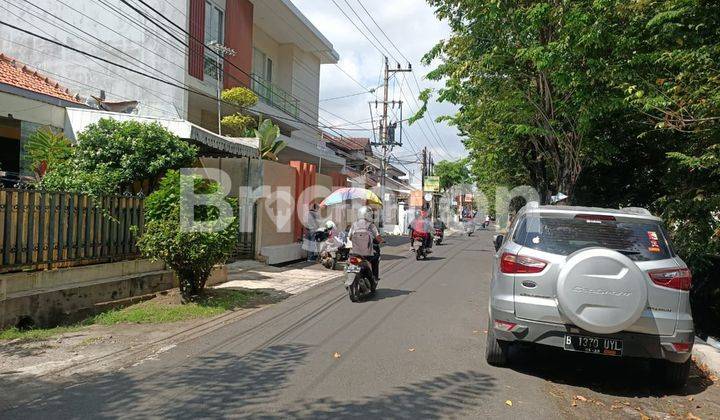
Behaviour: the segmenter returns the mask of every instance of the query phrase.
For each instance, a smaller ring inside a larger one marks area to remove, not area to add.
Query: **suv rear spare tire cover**
[[[577,252],[569,256],[558,277],[557,289],[558,303],[561,312],[577,326],[588,331],[601,334],[610,334],[624,330],[635,323],[641,315],[647,304],[647,282],[644,274],[633,261],[623,254],[604,248],[589,248]]]

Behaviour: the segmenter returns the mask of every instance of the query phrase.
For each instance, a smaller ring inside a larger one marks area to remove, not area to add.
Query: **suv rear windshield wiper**
[[[622,250],[614,250],[625,255],[638,255],[643,253],[638,251]]]

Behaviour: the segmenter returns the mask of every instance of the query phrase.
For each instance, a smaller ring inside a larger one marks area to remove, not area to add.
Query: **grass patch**
[[[146,324],[175,322],[217,316],[227,311],[245,306],[251,301],[264,296],[266,293],[257,291],[217,290],[208,290],[197,302],[189,303],[184,305],[167,302],[155,299],[117,310],[112,310],[98,315],[93,318],[93,323],[101,325],[112,325],[124,323]]]
[[[80,330],[83,326],[77,325],[66,326],[44,329],[39,329],[21,330],[16,328],[12,328],[0,331],[0,340],[16,340],[18,339],[22,341],[39,341],[48,339],[61,334],[73,332]]]
[[[78,331],[85,326],[92,325],[141,324],[158,324],[176,322],[217,316],[227,311],[248,306],[269,296],[267,292],[249,290],[207,289],[199,300],[185,305],[181,304],[177,293],[166,296],[159,296],[150,300],[123,308],[110,310],[94,316],[74,325],[42,329],[20,330],[16,328],[12,328],[0,331],[0,340],[42,341],[61,334]]]

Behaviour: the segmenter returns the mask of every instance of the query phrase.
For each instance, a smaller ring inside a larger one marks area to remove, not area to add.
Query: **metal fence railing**
[[[283,111],[291,116],[298,117],[299,113],[299,101],[286,91],[257,74],[253,73],[251,76],[251,89],[259,96],[260,100]]]
[[[68,193],[58,193],[30,190],[0,188],[0,271],[5,272],[27,267],[45,266],[49,268],[68,265],[76,265],[119,260],[137,257],[136,236],[131,227],[136,225],[141,233],[144,225],[143,198],[131,196],[107,196],[95,198],[87,195]]]

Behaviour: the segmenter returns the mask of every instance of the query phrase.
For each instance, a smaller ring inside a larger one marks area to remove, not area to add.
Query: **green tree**
[[[145,231],[138,241],[138,246],[145,257],[165,262],[177,275],[184,302],[195,300],[202,292],[214,266],[225,262],[235,248],[237,241],[238,224],[236,215],[232,216],[232,220],[224,220],[215,206],[196,206],[191,216],[181,211],[180,173],[171,169],[161,181],[159,188],[146,199],[146,218]],[[206,194],[216,192],[219,186],[214,182],[194,177],[195,193]],[[193,220],[210,223],[207,229],[202,231],[184,231],[181,227],[192,216]],[[226,199],[235,210],[237,207],[237,200]],[[212,229],[221,226],[228,224],[224,229]]]
[[[472,180],[467,165],[468,163],[466,159],[462,159],[457,161],[448,161],[444,160],[437,163],[434,168],[435,175],[439,177],[441,190],[446,190],[453,186],[463,184],[469,184]]]
[[[439,100],[460,104],[461,110],[449,120],[468,136],[467,145],[476,158],[486,161],[483,167],[507,177],[528,179],[540,192],[543,199],[547,200],[551,194],[560,191],[572,196],[584,167],[604,145],[606,138],[593,128],[598,117],[628,106],[623,91],[613,86],[608,76],[621,69],[619,57],[625,52],[618,29],[625,23],[623,16],[613,10],[614,1],[562,1],[428,0],[436,9],[436,14],[450,25],[453,35],[432,49],[425,57],[425,63],[442,62],[427,77],[436,80],[445,79],[445,86],[439,92]]]

